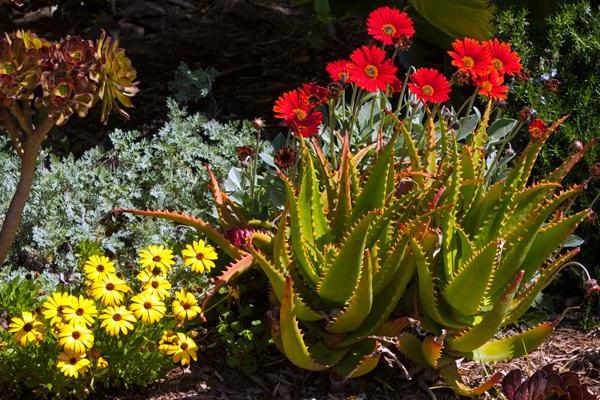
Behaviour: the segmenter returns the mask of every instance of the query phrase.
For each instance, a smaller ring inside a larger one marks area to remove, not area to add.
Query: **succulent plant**
[[[301,140],[301,178],[296,190],[288,178],[281,174],[286,188],[287,208],[280,217],[276,235],[268,245],[254,240],[255,246],[248,249],[270,280],[275,296],[280,304],[279,317],[272,329],[275,343],[293,364],[309,370],[328,370],[340,378],[358,377],[374,369],[384,349],[379,336],[395,336],[409,323],[406,318],[390,321],[393,312],[413,277],[416,265],[410,243],[414,242],[429,250],[438,238],[428,227],[431,218],[442,210],[435,208],[434,194],[429,190],[416,191],[405,194],[398,193],[399,172],[395,167],[396,135],[369,163],[365,179],[361,179],[357,163],[373,148],[368,146],[352,156],[347,136],[342,149],[339,168],[333,169],[314,141],[314,156]]]
[[[574,155],[559,168],[540,182],[528,183],[535,160],[546,139],[561,124],[561,119],[532,140],[505,178],[493,184],[487,184],[486,165],[483,159],[483,148],[488,141],[487,134],[490,107],[488,107],[480,125],[466,144],[460,146],[455,135],[439,123],[443,151],[439,163],[412,158],[411,169],[431,175],[423,184],[444,189],[438,205],[446,210],[441,218],[437,217],[434,226],[440,238],[433,248],[427,248],[413,239],[410,244],[417,270],[421,320],[425,329],[434,335],[418,346],[420,341],[407,332],[399,340],[399,349],[416,361],[439,369],[445,380],[459,392],[469,394],[484,391],[501,378],[498,374],[480,388],[471,390],[462,383],[454,360],[462,358],[491,363],[525,355],[542,343],[553,330],[552,324],[545,323],[513,336],[496,338],[502,328],[515,322],[526,312],[539,292],[550,283],[564,264],[577,253],[577,249],[562,254],[558,253],[566,239],[590,211],[586,210],[568,215],[570,201],[581,191],[581,187],[561,189],[561,180],[591,144]],[[405,138],[410,141],[410,135],[405,131]]]
[[[598,398],[590,392],[588,385],[582,384],[577,374],[573,372],[559,372],[553,364],[550,364],[537,371],[530,377],[524,380],[522,371],[519,369],[515,369],[509,372],[504,378],[502,382],[502,390],[507,400],[593,400]]]
[[[131,98],[137,91],[135,81],[136,73],[123,50],[103,33],[97,43],[77,37],[69,36],[55,42],[47,41],[28,31],[17,31],[0,39],[0,123],[10,137],[14,149],[22,161],[20,179],[10,206],[6,213],[0,233],[0,266],[5,261],[21,219],[23,209],[28,198],[34,176],[36,162],[43,143],[54,127],[64,125],[73,114],[83,118],[98,101],[102,102],[101,121],[105,122],[112,108],[122,115],[127,116],[122,107],[132,107]]]

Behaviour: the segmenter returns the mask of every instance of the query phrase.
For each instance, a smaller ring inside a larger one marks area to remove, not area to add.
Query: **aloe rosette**
[[[383,348],[378,336],[396,334],[407,325],[407,318],[389,321],[413,276],[416,266],[410,245],[413,240],[425,249],[431,246],[436,237],[428,228],[429,221],[438,211],[435,206],[424,201],[429,191],[412,191],[403,195],[398,194],[398,176],[394,156],[397,142],[395,136],[372,160],[362,180],[357,164],[374,148],[368,147],[353,155],[349,150],[349,141],[346,137],[340,156],[339,168],[333,169],[314,140],[312,153],[305,142],[301,141],[301,171],[297,188],[281,174],[286,190],[287,207],[279,219],[279,225],[271,244],[257,243],[248,250],[269,278],[275,296],[280,305],[279,316],[272,328],[275,343],[291,362],[304,369],[319,371],[327,370],[342,378],[356,377],[367,373],[376,367]]]
[[[562,120],[557,121],[540,137],[533,138],[504,179],[492,184],[487,183],[483,148],[488,141],[487,128],[490,110],[489,106],[479,126],[465,145],[459,144],[454,134],[446,129],[443,123],[439,123],[442,151],[438,163],[422,162],[415,154],[410,167],[431,174],[428,184],[445,189],[438,206],[446,208],[444,215],[435,219],[439,240],[433,248],[426,248],[416,240],[409,240],[417,271],[421,318],[424,327],[434,335],[421,340],[407,332],[399,337],[399,349],[415,361],[439,369],[447,383],[463,394],[482,393],[501,378],[498,374],[479,388],[472,390],[462,384],[455,360],[462,358],[488,363],[492,363],[525,355],[541,344],[553,331],[552,323],[544,323],[516,335],[497,338],[502,328],[516,322],[528,309],[539,292],[550,283],[565,263],[577,253],[577,249],[562,253],[558,252],[577,225],[587,217],[589,209],[569,215],[568,210],[572,200],[581,191],[582,187],[562,188],[561,181],[592,143],[574,155],[550,175],[538,182],[530,183],[530,174],[538,154],[548,136],[559,127]],[[412,140],[406,131],[405,139]]]

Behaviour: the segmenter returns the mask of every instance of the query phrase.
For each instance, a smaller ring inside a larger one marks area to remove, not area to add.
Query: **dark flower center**
[[[205,256],[203,253],[197,253],[196,255],[196,259],[199,260],[203,260]]]
[[[106,287],[106,291],[107,290],[111,291],[115,289],[115,285],[112,283],[107,283]]]
[[[99,272],[104,272],[105,268],[102,264],[98,264],[100,265],[97,265],[96,270]]]
[[[24,324],[23,329],[25,332],[30,332],[33,328],[33,324],[29,323],[25,323],[27,324]]]
[[[159,262],[161,261],[161,257],[158,255],[155,256],[151,259],[155,262]]]
[[[114,321],[118,321],[122,320],[122,316],[120,314],[116,313],[113,315],[113,319]]]
[[[145,309],[150,309],[152,308],[152,304],[149,302],[145,302],[143,305]]]
[[[62,315],[65,306],[60,305],[60,306],[57,307],[57,314]]]
[[[77,358],[73,357],[72,356],[69,361],[71,365],[76,365],[78,361]]]
[[[382,26],[382,30],[384,34],[391,36],[393,36],[396,32],[396,28],[391,24],[386,24]]]
[[[162,270],[158,267],[154,267],[152,270],[152,274],[156,276],[156,275],[160,275],[162,272]]]
[[[79,331],[76,331],[72,332],[72,336],[75,340],[76,339],[80,338],[81,334]]]
[[[155,289],[157,289],[159,286],[159,282],[155,281],[154,280],[151,284],[151,286]]]
[[[191,307],[192,306],[188,303],[183,303],[182,307],[186,310],[189,310]]]
[[[378,75],[378,69],[376,66],[372,65],[367,65],[364,69],[364,71],[367,76],[368,77],[372,79],[376,78]]]
[[[503,63],[500,59],[496,58],[494,58],[491,62],[491,63],[497,71],[503,68]]]
[[[82,308],[78,308],[76,311],[76,314],[80,316],[82,316],[85,312],[86,311]]]
[[[188,349],[188,344],[184,342],[185,343],[181,343],[180,346],[181,350],[185,350],[184,351]]]

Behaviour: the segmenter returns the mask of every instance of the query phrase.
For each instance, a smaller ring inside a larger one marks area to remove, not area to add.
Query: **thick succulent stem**
[[[32,135],[28,135],[27,139],[23,145],[23,152],[21,156],[21,165],[19,182],[10,204],[6,212],[0,233],[0,267],[3,265],[11,247],[21,221],[24,208],[29,198],[35,173],[35,168],[42,144],[52,127],[54,123],[51,118],[46,118],[35,130],[31,128]]]

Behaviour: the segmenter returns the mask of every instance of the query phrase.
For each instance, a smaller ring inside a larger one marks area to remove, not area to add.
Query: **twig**
[[[24,152],[23,146],[19,130],[13,119],[5,108],[0,111],[0,121],[8,132],[10,136],[13,147],[18,156],[22,159]]]

